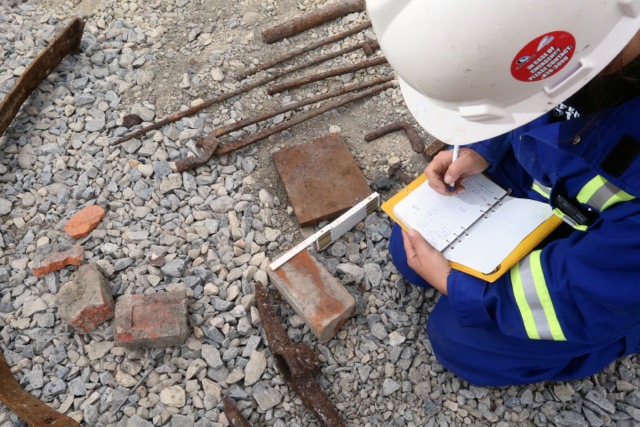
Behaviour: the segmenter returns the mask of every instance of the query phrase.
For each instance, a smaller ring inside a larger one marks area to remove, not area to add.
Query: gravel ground
[[[214,160],[194,173],[174,174],[170,163],[195,151],[195,139],[216,127],[343,84],[390,71],[382,66],[270,98],[262,87],[114,149],[108,144],[127,131],[122,125],[124,115],[135,113],[148,122],[238,87],[235,73],[256,62],[340,30],[366,17],[354,14],[276,45],[265,45],[260,39],[260,28],[325,4],[321,1],[140,0],[131,2],[110,0],[0,0],[0,97],[7,93],[23,71],[72,16],[85,14],[86,24],[81,53],[65,60],[31,96],[0,142],[0,346],[20,383],[37,397],[88,426],[228,426],[220,396],[231,396],[254,426],[316,426],[314,420],[278,374],[265,341],[253,294],[255,280],[265,280],[268,261],[303,238],[271,160],[272,151],[320,137],[332,130],[341,132],[370,183],[380,183],[389,164],[400,162],[415,175],[424,165],[402,137],[394,136],[366,145],[362,136],[382,123],[410,119],[396,88],[321,117],[240,152]],[[581,426],[631,426],[640,423],[639,367],[635,356],[623,359],[592,378],[577,381],[502,388],[473,387],[443,369],[434,357],[423,325],[437,297],[433,290],[414,289],[400,278],[391,263],[386,246],[392,224],[383,213],[374,214],[317,257],[356,295],[357,313],[334,339],[322,346],[285,302],[276,301],[290,338],[317,346],[323,366],[320,382],[350,426],[542,425]],[[56,247],[71,244],[62,227],[72,214],[91,203],[105,207],[107,214],[98,228],[82,241],[86,261],[98,262],[108,273],[114,295],[184,289],[189,296],[192,333],[183,347],[132,351],[114,346],[112,321],[83,336],[58,318],[54,295],[75,269],[71,267],[38,279],[30,272],[36,257]],[[0,427],[26,425],[0,405]],[[333,67],[364,59],[356,52],[326,64]],[[164,255],[168,263],[160,269],[144,262],[151,254]],[[369,31],[343,43],[374,37]],[[381,193],[386,198],[401,187],[397,184]],[[287,118],[280,115],[269,121],[276,124]]]

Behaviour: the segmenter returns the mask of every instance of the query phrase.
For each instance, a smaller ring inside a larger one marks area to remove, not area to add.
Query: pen
[[[452,161],[451,163],[455,162],[458,158],[459,154],[459,145],[455,144],[457,145],[454,145],[453,152]],[[449,192],[452,193],[453,193],[455,185],[455,182],[452,182],[449,187]]]

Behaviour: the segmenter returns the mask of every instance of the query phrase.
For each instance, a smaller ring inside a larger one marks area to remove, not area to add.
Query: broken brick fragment
[[[63,285],[56,296],[59,317],[64,320],[82,333],[90,332],[109,319],[114,316],[114,302],[111,288],[103,271],[95,262],[81,266],[71,277],[71,280]]]
[[[101,207],[96,205],[92,205],[84,208],[72,216],[64,227],[65,230],[72,238],[77,239],[87,236],[90,232],[94,230],[105,215],[105,210]]]
[[[114,338],[117,345],[130,349],[156,347],[166,347],[180,345],[185,342],[189,334],[187,298],[182,292],[163,292],[165,293],[125,295],[119,297],[116,303]]]
[[[36,277],[40,277],[52,272],[58,271],[69,265],[78,266],[82,264],[84,253],[83,247],[80,245],[75,245],[65,250],[51,253],[45,256],[38,266],[31,269]]]

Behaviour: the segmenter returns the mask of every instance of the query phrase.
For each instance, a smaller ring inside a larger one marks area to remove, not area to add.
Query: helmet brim
[[[402,95],[409,110],[417,122],[432,136],[450,145],[466,145],[485,140],[501,135],[517,128],[531,121],[544,114],[541,110],[538,114],[522,114],[511,117],[508,123],[498,123],[480,122],[464,119],[458,112],[440,105],[416,90],[401,78],[399,79]]]

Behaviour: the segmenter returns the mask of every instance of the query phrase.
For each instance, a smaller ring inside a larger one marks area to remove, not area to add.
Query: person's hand
[[[453,150],[449,150],[443,151],[436,155],[425,170],[428,180],[429,185],[437,192],[443,195],[450,195],[449,189],[449,185],[455,182],[454,194],[461,193],[464,189],[464,178],[470,176],[483,172],[490,165],[484,157],[473,150],[468,148],[460,148],[458,159],[452,163]]]
[[[405,251],[407,256],[407,262],[410,267],[436,289],[447,296],[447,280],[451,270],[449,263],[442,253],[438,251],[426,242],[420,234],[414,230],[407,232],[403,230],[402,232]]]

